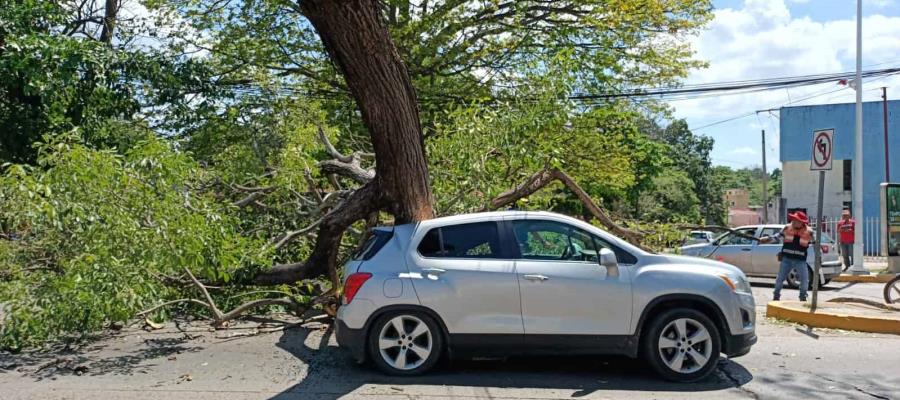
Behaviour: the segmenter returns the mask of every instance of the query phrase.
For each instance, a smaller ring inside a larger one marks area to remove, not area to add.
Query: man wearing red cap
[[[779,300],[784,281],[793,269],[800,278],[800,301],[806,301],[809,282],[809,276],[807,266],[807,250],[814,241],[813,232],[808,226],[809,222],[807,215],[802,211],[788,214],[789,224],[784,227],[782,231],[772,237],[760,237],[760,243],[771,243],[775,237],[783,237],[783,246],[779,255],[781,262],[775,285],[773,300]]]
[[[855,221],[851,217],[850,211],[848,209],[844,209],[842,213],[842,217],[840,221],[837,225],[837,229],[840,234],[840,251],[842,255],[844,264],[844,272],[852,265],[853,247],[855,240]]]

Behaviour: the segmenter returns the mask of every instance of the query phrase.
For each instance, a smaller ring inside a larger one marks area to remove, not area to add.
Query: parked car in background
[[[684,245],[700,244],[705,243],[709,243],[713,241],[715,237],[713,232],[707,231],[696,230],[690,232],[688,238],[685,240]]]
[[[344,296],[337,314],[336,335],[340,346],[349,350],[357,361],[371,360],[384,373],[415,376],[431,369],[441,357],[492,357],[525,354],[620,354],[632,357],[642,355],[657,373],[673,381],[696,381],[713,372],[721,352],[733,358],[747,353],[756,341],[754,301],[746,275],[733,266],[712,260],[648,253],[596,227],[573,218],[546,212],[505,211],[454,216],[376,229],[362,249],[346,266]]]
[[[742,270],[748,276],[755,277],[776,278],[780,264],[776,255],[781,251],[782,243],[777,237],[773,243],[761,244],[757,241],[729,232],[720,236],[710,243],[683,246],[680,250],[682,255],[713,259],[733,265]],[[820,286],[824,286],[841,273],[841,263],[838,253],[838,246],[828,234],[822,233],[822,266],[820,272]],[[773,236],[782,229],[784,225],[750,225],[736,228],[733,230],[744,235],[759,238],[763,236]],[[814,252],[811,247],[808,252],[807,265],[810,279],[809,286],[813,285]],[[799,277],[795,272],[791,272],[787,279],[787,283],[790,287],[799,288]]]

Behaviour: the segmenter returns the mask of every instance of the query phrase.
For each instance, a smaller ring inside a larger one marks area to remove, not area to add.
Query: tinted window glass
[[[429,231],[423,238],[418,247],[418,250],[420,254],[426,257],[439,257],[441,249],[440,244],[440,235],[439,228],[436,228]]]
[[[370,236],[359,250],[354,256],[354,260],[369,260],[389,241],[393,234],[393,231],[373,230]]]
[[[720,244],[723,245],[749,245],[753,243],[753,240],[741,235],[737,235],[733,233],[729,233],[722,237]],[[736,231],[744,235],[750,236],[752,237],[755,233],[756,228],[747,228]]]
[[[774,235],[778,234],[781,230],[780,228],[765,228],[763,229],[762,229],[760,237],[766,236],[771,237]],[[782,241],[780,236],[779,237],[773,238],[773,241],[766,244],[775,245],[780,245]]]
[[[625,264],[634,264],[637,260],[633,255],[597,237],[577,228],[561,223],[550,221],[532,220],[534,221],[513,221],[514,234],[522,258],[537,260],[554,260],[577,261],[596,263],[599,249],[606,248],[614,252],[619,262]]]
[[[418,247],[419,253],[426,257],[461,258],[498,258],[501,252],[497,226],[495,222],[484,222],[480,223],[465,224],[435,228],[427,233]]]

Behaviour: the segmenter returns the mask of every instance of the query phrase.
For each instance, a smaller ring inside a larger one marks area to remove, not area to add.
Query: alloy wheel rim
[[[660,334],[658,342],[658,351],[663,361],[670,370],[683,374],[688,374],[698,371],[708,364],[712,354],[712,339],[706,327],[696,320],[689,318],[679,318],[668,323]]]
[[[794,286],[799,287],[800,284],[799,279],[795,270],[791,270],[788,275],[787,279],[790,286]]]
[[[379,333],[378,346],[381,357],[387,364],[396,369],[405,371],[414,369],[422,365],[431,355],[433,343],[432,333],[424,321],[414,316],[408,315],[403,315],[392,318],[384,325]]]

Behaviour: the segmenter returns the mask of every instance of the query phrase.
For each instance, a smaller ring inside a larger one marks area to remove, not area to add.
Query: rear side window
[[[393,235],[393,231],[373,230],[370,236],[357,252],[354,256],[354,260],[369,260],[390,240]]]
[[[501,248],[497,226],[496,222],[482,222],[478,223],[464,224],[435,228],[426,233],[418,247],[419,252],[423,257],[438,258],[500,258]]]

